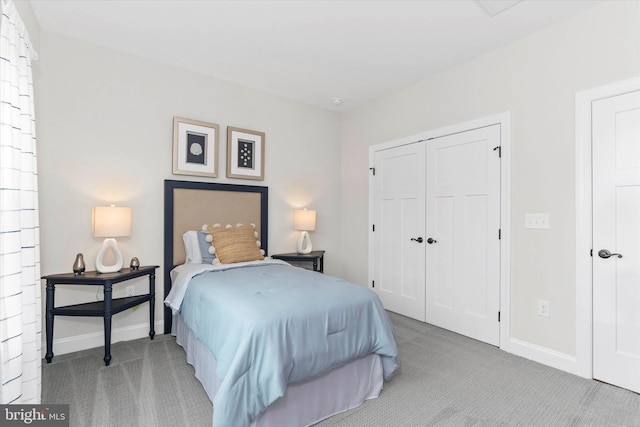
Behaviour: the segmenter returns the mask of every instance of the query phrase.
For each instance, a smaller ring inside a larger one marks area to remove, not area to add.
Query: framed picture
[[[219,125],[205,122],[176,117],[173,118],[173,174],[202,176],[209,177],[217,177],[218,173],[218,151]]]
[[[227,177],[257,180],[264,180],[265,133],[232,127],[227,127]]]

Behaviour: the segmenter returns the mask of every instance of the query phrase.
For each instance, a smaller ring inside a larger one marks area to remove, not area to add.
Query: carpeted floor
[[[212,404],[194,374],[194,369],[186,363],[185,354],[171,335],[157,335],[153,341],[148,338],[113,344],[111,366],[105,367],[103,361],[104,351],[103,347],[55,357],[50,365],[43,360],[42,403],[70,403],[70,427],[120,427],[155,426],[170,427],[212,426]]]
[[[580,426],[640,426],[640,395],[596,381],[588,380],[506,353],[496,348],[436,327],[390,313],[394,325],[401,363],[400,371],[387,383],[379,398],[366,402],[360,407],[321,422],[317,426]],[[191,427],[212,425],[212,405],[194,374],[193,368],[186,364],[184,351],[176,344],[174,337],[159,335],[153,341],[145,339],[113,344],[111,366],[105,367],[102,360],[104,349],[98,348],[55,357],[51,364],[43,363],[42,403],[70,403],[71,426],[83,427],[100,426],[122,427],[126,426]]]

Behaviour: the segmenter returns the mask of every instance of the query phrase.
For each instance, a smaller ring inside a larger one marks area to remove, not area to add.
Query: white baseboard
[[[523,341],[511,337],[508,352],[554,368],[576,375],[584,377],[579,368],[576,357],[569,355],[550,349]]]
[[[98,347],[104,347],[104,331],[103,331],[57,339],[53,339],[53,352],[55,361],[55,356]],[[149,322],[141,324],[112,329],[111,340],[111,344],[123,341],[129,341],[149,336]],[[154,323],[156,335],[161,335],[164,330],[164,320],[159,320]],[[46,342],[42,342],[42,357],[44,358],[46,351]]]

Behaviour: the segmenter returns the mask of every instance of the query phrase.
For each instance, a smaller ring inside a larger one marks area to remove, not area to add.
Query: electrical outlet
[[[127,297],[134,296],[135,290],[135,286],[131,285],[133,286],[130,286],[126,287],[126,295]]]
[[[550,315],[550,305],[549,301],[539,300],[538,301],[538,315],[540,316],[549,317]]]

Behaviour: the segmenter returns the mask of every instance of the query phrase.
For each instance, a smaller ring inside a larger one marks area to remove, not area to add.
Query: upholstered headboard
[[[182,235],[188,230],[200,230],[203,224],[212,225],[216,223],[236,225],[238,223],[248,224],[253,223],[258,231],[262,247],[267,255],[268,231],[268,187],[183,181],[165,180],[164,191],[164,297],[166,298],[171,288],[170,272],[175,266],[185,262],[185,253]],[[170,333],[172,317],[171,310],[165,307],[165,334]]]

